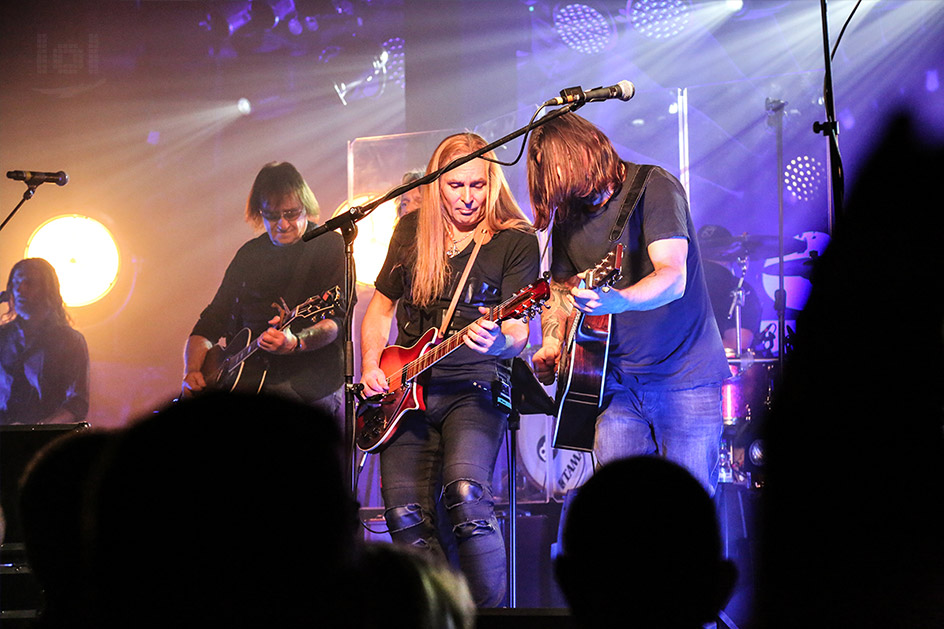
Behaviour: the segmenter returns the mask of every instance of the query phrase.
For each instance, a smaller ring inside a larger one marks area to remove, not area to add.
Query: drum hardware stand
[[[739,256],[737,259],[740,270],[740,274],[735,289],[731,292],[732,302],[728,312],[728,319],[734,318],[736,334],[736,349],[735,358],[741,358],[743,350],[740,331],[742,327],[742,309],[744,302],[744,283],[748,265],[748,260],[747,256]]]
[[[509,551],[508,586],[509,608],[516,608],[517,570],[517,486],[517,436],[520,425],[520,414],[538,414],[553,415],[556,409],[554,401],[544,390],[525,361],[519,357],[515,357],[512,362],[511,409],[508,418],[508,440],[507,444],[509,508]]]
[[[784,335],[785,321],[786,297],[784,273],[784,214],[783,191],[783,125],[784,109],[787,103],[781,100],[776,100],[768,98],[765,105],[768,116],[767,125],[775,127],[776,137],[777,169],[778,229],[778,288],[775,294],[774,304],[778,320],[777,334],[778,342],[778,363],[779,373],[783,375],[783,365],[785,356],[785,339]]]
[[[728,320],[734,319],[735,328],[735,359],[738,359],[738,370],[737,377],[741,377],[744,372],[743,364],[740,360],[744,352],[741,335],[742,323],[742,310],[744,302],[744,285],[748,264],[748,257],[746,254],[737,256],[737,262],[740,269],[737,285],[731,292],[732,301],[728,313]],[[725,433],[730,426],[726,425],[722,432],[718,483],[732,483],[736,482],[733,466],[733,445]]]

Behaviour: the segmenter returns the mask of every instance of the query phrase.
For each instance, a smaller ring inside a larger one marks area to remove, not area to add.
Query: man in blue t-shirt
[[[659,454],[684,466],[711,492],[716,486],[722,418],[719,386],[729,371],[712,309],[686,195],[679,181],[664,169],[653,167],[642,196],[623,224],[617,220],[634,206],[629,190],[640,166],[621,160],[607,137],[597,127],[571,112],[538,127],[529,140],[528,177],[536,228],[552,225],[552,296],[542,318],[543,345],[533,356],[536,374],[545,385],[555,381],[567,320],[573,308],[589,315],[613,315],[603,391],[596,419],[593,450],[600,464],[632,455]],[[618,242],[624,245],[622,277],[613,287],[593,290],[580,286],[580,274],[598,263]]]

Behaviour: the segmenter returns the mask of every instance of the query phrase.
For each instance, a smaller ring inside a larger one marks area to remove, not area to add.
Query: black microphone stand
[[[328,232],[340,229],[345,240],[345,293],[343,298],[348,310],[345,320],[345,440],[347,452],[346,468],[350,474],[350,487],[356,489],[357,472],[354,466],[354,431],[355,405],[358,389],[353,380],[354,367],[353,346],[353,301],[356,296],[356,274],[353,253],[353,243],[357,234],[356,223],[364,218],[382,204],[419,186],[434,182],[445,173],[473,160],[498,147],[564,114],[582,107],[583,101],[566,104],[517,130],[467,155],[457,158],[442,168],[418,179],[395,187],[383,195],[361,206],[353,206],[346,212],[330,219],[303,236],[303,241],[309,241]],[[362,469],[363,459],[357,467]]]
[[[825,69],[824,86],[823,90],[825,111],[827,119],[826,123],[814,122],[813,127],[814,133],[821,133],[827,137],[828,141],[830,171],[829,184],[830,192],[828,214],[828,232],[832,235],[836,219],[842,211],[844,191],[844,175],[838,143],[839,130],[835,115],[834,96],[831,71],[831,58],[829,44],[827,10],[826,0],[820,0]]]
[[[27,181],[27,189],[24,193],[22,198],[20,201],[0,225],[0,230],[2,230],[26,201],[32,198],[36,189],[42,182],[31,182]]]
[[[509,551],[508,586],[509,608],[517,608],[517,507],[517,437],[520,426],[520,414],[536,414],[555,415],[556,407],[554,401],[544,390],[525,361],[519,357],[514,357],[512,364],[511,387],[511,411],[508,418],[508,440],[507,447],[509,506]]]

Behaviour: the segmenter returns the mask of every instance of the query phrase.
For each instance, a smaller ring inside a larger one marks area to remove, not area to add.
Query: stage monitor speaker
[[[23,534],[20,522],[18,505],[19,497],[18,486],[20,479],[29,463],[39,450],[59,437],[80,430],[86,430],[90,425],[84,421],[76,423],[29,425],[18,425],[0,426],[0,503],[5,521],[5,533],[2,541],[5,548],[21,545],[23,541]]]
[[[517,608],[515,609],[483,609],[478,611],[476,629],[577,629],[576,622],[567,609],[555,608]]]

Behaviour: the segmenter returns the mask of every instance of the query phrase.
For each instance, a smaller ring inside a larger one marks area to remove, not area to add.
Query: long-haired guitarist
[[[590,316],[612,315],[603,393],[596,414],[592,448],[600,464],[627,456],[657,453],[688,468],[710,492],[717,482],[722,417],[719,386],[729,372],[706,287],[695,231],[684,189],[678,180],[662,168],[652,168],[648,178],[635,179],[641,166],[621,160],[610,140],[596,126],[570,112],[536,129],[528,142],[528,179],[536,226],[543,229],[552,223],[552,296],[542,317],[543,345],[532,358],[537,376],[546,384],[553,382],[564,336],[564,323],[573,307]],[[623,243],[622,279],[612,288],[581,288],[576,274],[595,265],[617,242]],[[635,183],[643,192],[634,208],[630,197]],[[621,209],[626,222],[620,226]]]
[[[398,320],[397,346],[413,346],[427,330],[440,327],[482,228],[488,229],[464,285],[446,336],[467,327],[461,346],[424,373],[420,401],[425,408],[406,412],[385,449],[380,453],[385,518],[394,541],[440,552],[457,545],[459,561],[478,606],[497,606],[505,592],[505,548],[495,515],[490,482],[508,414],[495,406],[490,389],[507,367],[502,363],[518,354],[526,344],[529,329],[525,321],[512,319],[497,323],[483,314],[538,278],[540,250],[531,225],[519,208],[497,163],[476,159],[444,174],[438,181],[422,186],[421,208],[399,219],[361,327],[362,377],[366,396],[386,393],[391,387],[390,374],[380,368],[398,301],[403,301],[404,320]],[[462,133],[443,139],[428,163],[427,174],[487,144],[478,134]],[[452,539],[438,539],[436,513],[440,494],[450,521]]]
[[[242,365],[235,382],[227,382],[225,387],[243,391],[261,391],[304,402],[327,411],[341,423],[343,419],[343,383],[341,313],[312,322],[308,320],[282,329],[277,305],[290,308],[335,286],[344,285],[344,247],[342,237],[334,231],[305,243],[301,238],[319,219],[319,205],[310,188],[296,168],[288,162],[273,162],[264,166],[257,175],[250,192],[245,211],[246,222],[266,232],[244,244],[233,258],[211,303],[203,310],[186,343],[184,354],[185,368],[183,387],[185,394],[202,390],[209,385],[203,368],[207,353],[220,338],[231,339],[246,327],[252,333],[245,338],[258,339],[258,352]]]

